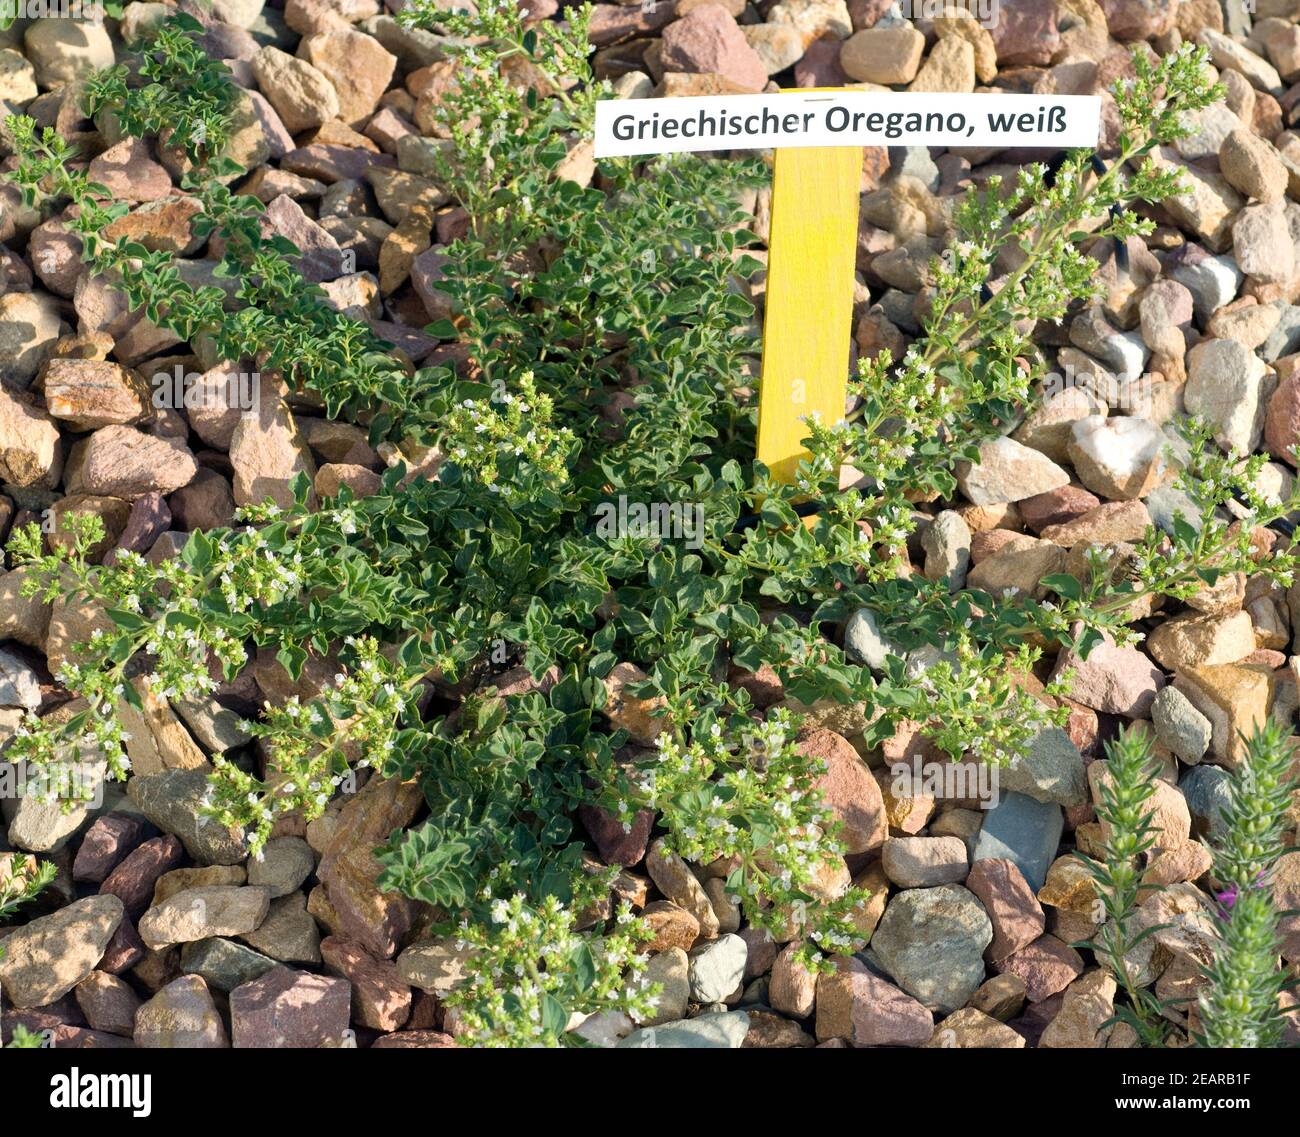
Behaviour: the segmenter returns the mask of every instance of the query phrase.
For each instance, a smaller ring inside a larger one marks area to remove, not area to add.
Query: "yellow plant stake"
[[[845,415],[862,156],[860,147],[778,149],[775,154],[758,429],[757,456],[780,481],[792,481],[799,462],[808,453],[801,444],[808,432],[803,419],[814,416],[827,426],[840,422]]]
[[[1100,119],[1100,97],[992,93],[955,96],[944,92],[871,92],[833,87],[764,94],[600,101],[596,108],[596,157],[607,157],[691,151],[772,149],[775,153],[758,432],[757,455],[778,480],[790,482],[806,452],[801,443],[808,433],[806,420],[814,416],[827,426],[840,422],[845,414],[862,153],[864,145],[1038,147],[1096,146]]]

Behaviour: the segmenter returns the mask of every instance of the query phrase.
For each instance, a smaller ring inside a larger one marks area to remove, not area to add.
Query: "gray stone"
[[[7,836],[14,847],[32,852],[53,852],[63,847],[88,820],[103,797],[106,762],[101,758],[91,758],[64,765],[58,770],[52,765],[44,770],[52,780],[48,783],[29,773],[24,793],[13,808]],[[70,778],[70,789],[87,793],[89,797],[73,799],[60,788],[63,777]],[[11,802],[5,800],[5,815],[9,817]],[[37,790],[38,785],[49,789],[47,796]],[[14,768],[0,764],[0,770],[8,771]]]
[[[1037,801],[1021,793],[1007,792],[1002,795],[997,805],[987,812],[975,849],[974,862],[991,858],[1003,858],[1014,862],[1035,892],[1042,888],[1049,866],[1056,857],[1063,827],[1063,818],[1059,805]]]
[[[889,147],[890,172],[894,177],[910,176],[923,183],[932,193],[938,191],[941,180],[941,172],[931,156],[929,147],[923,146]]]
[[[1254,352],[1233,340],[1205,340],[1188,354],[1188,377],[1183,398],[1188,412],[1202,417],[1215,427],[1215,438],[1223,449],[1244,456],[1258,447],[1262,433],[1268,397],[1277,383],[1264,363]]]
[[[902,989],[930,1008],[948,1014],[965,1005],[985,978],[983,954],[993,937],[992,924],[982,904],[969,890],[954,883],[936,887],[908,889],[897,893],[888,904],[870,943],[875,957]]]
[[[844,648],[850,659],[863,664],[876,671],[884,670],[888,657],[900,654],[897,648],[880,634],[875,615],[871,610],[863,608],[856,611],[846,623],[844,633]]]
[[[1267,363],[1300,350],[1300,306],[1279,303],[1280,317],[1277,325],[1259,349],[1259,355]]]
[[[617,1043],[619,1048],[694,1048],[731,1049],[740,1048],[749,1029],[749,1017],[744,1011],[703,1014],[696,1018],[639,1029]]]
[[[918,888],[964,881],[968,872],[968,856],[965,841],[955,836],[897,837],[887,840],[882,849],[882,866],[886,875],[891,882],[903,888]]]
[[[284,897],[298,890],[315,868],[315,856],[310,846],[304,839],[297,837],[274,838],[266,843],[262,858],[250,860],[248,867],[248,884],[266,886],[272,898]]]
[[[235,864],[244,860],[246,853],[241,837],[199,812],[208,790],[207,775],[201,770],[170,770],[153,775],[132,777],[127,784],[128,795],[150,821],[160,829],[179,837],[192,859],[201,864]]]
[[[1158,738],[1169,750],[1189,765],[1197,765],[1208,751],[1212,735],[1212,725],[1209,719],[1196,708],[1182,691],[1171,685],[1159,690],[1151,709],[1152,721]]]
[[[1180,516],[1199,532],[1201,527],[1201,510],[1188,494],[1172,485],[1162,485],[1151,491],[1144,500],[1145,504],[1154,524],[1167,534],[1174,535],[1174,518]]]
[[[186,724],[197,741],[210,753],[223,753],[227,750],[248,743],[253,737],[239,727],[240,716],[213,699],[190,698],[182,700],[174,700],[172,704],[174,710]]]
[[[693,999],[702,1003],[725,1001],[741,985],[747,956],[747,943],[736,934],[727,934],[692,950],[689,959],[690,992]]]
[[[929,581],[947,580],[950,592],[957,592],[965,584],[970,562],[970,550],[971,532],[965,520],[956,511],[946,510],[936,515],[921,537],[922,548],[925,553],[924,575]]]
[[[265,918],[256,929],[240,937],[260,952],[282,963],[321,963],[319,928],[307,909],[305,893],[295,892],[272,902]]]
[[[1202,764],[1194,767],[1185,773],[1178,784],[1178,789],[1182,792],[1192,819],[1193,831],[1214,841],[1223,836],[1222,812],[1230,798],[1231,775],[1219,766]]]
[[[378,40],[382,46],[395,56],[405,69],[415,70],[446,59],[445,43],[447,38],[424,29],[405,27],[390,15],[379,15],[363,21],[360,27]]]
[[[228,993],[235,988],[258,978],[277,965],[275,961],[235,941],[217,937],[186,943],[181,950],[180,963],[182,972],[200,975],[209,986]]]
[[[1069,336],[1074,345],[1099,360],[1120,376],[1140,377],[1151,352],[1137,332],[1122,333],[1108,321],[1100,307],[1094,307],[1077,316],[1071,324]]]
[[[1089,798],[1085,766],[1081,753],[1065,731],[1058,727],[1050,726],[1040,731],[1031,742],[1026,753],[1017,757],[1011,764],[998,770],[998,783],[1001,790],[1024,794],[1040,802],[1069,806],[1085,804]]]
[[[16,707],[34,711],[42,701],[39,679],[34,670],[13,653],[7,650],[0,649],[0,708]]]
[[[1189,289],[1192,294],[1197,322],[1203,327],[1212,315],[1235,297],[1244,280],[1244,275],[1230,256],[1214,256],[1198,245],[1189,242],[1167,258],[1165,268],[1166,274]]]

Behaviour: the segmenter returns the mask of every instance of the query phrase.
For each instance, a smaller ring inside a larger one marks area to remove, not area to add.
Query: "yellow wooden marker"
[[[802,443],[808,433],[804,418],[815,415],[823,424],[834,425],[845,417],[862,159],[862,149],[854,147],[776,149],[775,154],[758,427],[757,456],[780,481],[792,481],[800,460],[808,454]]]
[[[698,96],[685,99],[601,100],[596,107],[596,157],[692,151],[771,148],[775,153],[757,449],[757,456],[779,480],[790,482],[803,456],[808,417],[833,426],[845,416],[863,145],[879,145],[882,130],[890,145],[1033,146],[1050,149],[1097,144],[1101,110],[1098,96],[1043,96],[1000,93],[960,96],[931,92],[868,92],[831,88],[784,91],[778,95]],[[920,122],[904,137],[885,124],[905,117]]]

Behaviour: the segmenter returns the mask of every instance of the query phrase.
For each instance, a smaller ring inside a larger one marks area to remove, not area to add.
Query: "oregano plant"
[[[356,768],[420,783],[429,814],[383,847],[380,886],[425,902],[468,957],[467,983],[450,999],[466,1039],[497,1045],[573,1044],[573,1015],[648,1012],[635,920],[608,910],[612,875],[593,866],[575,815],[598,805],[630,828],[649,811],[666,852],[718,869],[749,923],[803,944],[799,958],[814,968],[864,945],[854,917],[866,895],[826,870],[844,866],[839,820],[819,795],[823,765],[800,749],[801,715],[838,707],[860,718],[863,748],[881,745],[907,719],[951,756],[1007,764],[1064,713],[1027,693],[1023,679],[1048,649],[1132,641],[1127,614],[1143,596],[1188,597],[1226,573],[1249,571],[1288,583],[1296,558],[1251,536],[1300,504],[1263,500],[1245,466],[1226,460],[1192,423],[1179,481],[1201,515],[1140,540],[1122,570],[1094,556],[1084,576],[1050,576],[1051,602],[950,587],[904,572],[916,501],[954,493],[956,467],[1033,405],[1044,364],[1031,332],[1098,292],[1091,243],[1150,232],[1134,205],[1170,197],[1178,181],[1149,157],[1220,93],[1205,80],[1205,52],[1185,48],[1158,62],[1135,51],[1133,79],[1117,88],[1118,152],[1099,172],[1085,153],[974,189],[955,213],[947,254],[934,264],[924,335],[897,361],[884,352],[859,364],[846,423],[808,423],[808,458],[788,485],[755,461],[756,334],[751,193],[765,178],[762,163],[680,157],[596,162],[594,176],[580,176],[596,102],[610,92],[590,71],[586,6],[559,20],[521,26],[514,3],[483,0],[473,15],[417,0],[398,14],[404,25],[437,28],[460,67],[437,108],[436,185],[467,212],[466,234],[448,245],[439,287],[454,318],[429,327],[463,362],[416,368],[361,321],[337,312],[292,267],[295,247],[262,231],[260,202],[236,189],[220,145],[232,95],[221,69],[193,60],[190,23],[168,23],[145,52],[144,86],[113,72],[90,84],[88,109],[133,134],[167,134],[192,158],[197,234],[219,239],[233,291],[187,285],[171,257],[104,234],[123,209],[84,175],[65,141],[22,118],[8,120],[19,162],[12,175],[29,205],[74,206],[87,264],[161,327],[320,395],[328,414],[361,424],[393,460],[376,493],[313,501],[304,477],[291,504],[245,506],[233,527],[193,533],[178,558],[156,561],[122,551],[108,567],[89,560],[103,527],[86,517],[52,550],[28,527],[10,541],[30,594],[89,601],[111,620],[57,676],[88,708],[62,722],[31,721],[10,754],[35,765],[59,762],[72,744],[100,747],[114,777],[128,774],[118,710],[146,685],[162,699],[208,693],[266,651],[297,681],[310,661],[328,660],[333,679],[312,695],[273,704],[244,726],[270,759],[263,768],[218,754],[206,810],[260,853],[280,818],[318,819]],[[840,643],[842,621],[864,609],[902,652],[877,673],[850,660]],[[700,518],[692,539],[599,524],[612,506],[629,502]],[[780,684],[783,706],[760,705],[744,678],[764,673]],[[989,265],[999,245],[1022,251],[1019,267],[991,282]],[[1228,501],[1245,502],[1247,522],[1224,520]],[[503,696],[494,680],[527,675]],[[1116,850],[1116,871],[1141,849]]]

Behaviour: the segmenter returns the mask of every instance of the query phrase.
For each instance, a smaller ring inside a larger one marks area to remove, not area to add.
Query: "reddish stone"
[[[109,874],[142,840],[147,830],[147,824],[143,818],[121,813],[110,813],[97,818],[87,830],[73,863],[73,880],[102,883]]]
[[[409,1031],[434,1030],[442,1023],[442,1010],[435,995],[414,987],[412,994],[412,1009],[403,1029]]]
[[[417,783],[374,778],[339,811],[333,832],[317,867],[317,875],[339,922],[337,930],[353,938],[378,958],[393,958],[413,924],[416,912],[415,902],[397,892],[383,892],[375,886],[382,868],[372,852],[395,829],[404,828],[414,817],[424,798]]]
[[[976,564],[1014,548],[1034,545],[1035,539],[1025,534],[1002,528],[996,528],[973,533],[970,544],[971,562]]]
[[[1069,717],[1064,729],[1071,740],[1080,751],[1087,764],[1100,756],[1101,722],[1096,711],[1064,698],[1061,702],[1069,708]]]
[[[819,759],[827,765],[816,784],[825,803],[842,823],[841,838],[846,852],[851,854],[866,852],[882,846],[887,836],[887,821],[883,797],[879,786],[854,747],[844,738],[830,730],[818,729],[800,735],[797,744],[800,753],[811,759]]]
[[[1145,40],[1168,32],[1176,25],[1178,4],[1170,4],[1167,0],[1098,0],[1107,20],[1109,31],[1115,39],[1123,41]]]
[[[111,893],[121,899],[128,915],[133,920],[137,920],[150,905],[156,881],[166,872],[180,865],[184,852],[182,843],[176,836],[168,834],[144,842],[120,863],[103,882],[99,890],[101,894]]]
[[[783,683],[770,664],[764,663],[755,673],[732,665],[729,671],[728,682],[731,687],[747,690],[755,707],[763,711],[781,701],[785,695]]]
[[[993,927],[993,937],[985,952],[985,957],[991,961],[1001,960],[1028,946],[1044,933],[1045,915],[1033,891],[1014,862],[1004,859],[984,859],[975,862],[965,882],[966,887],[980,900],[988,914]]]
[[[127,1037],[133,1036],[135,1019],[141,1000],[124,980],[97,969],[78,984],[73,993],[90,1026],[96,1030]]]
[[[998,10],[998,18],[989,29],[996,47],[999,67],[1019,64],[1040,65],[1049,63],[1060,44],[1056,6],[1039,0],[1001,0]]]
[[[339,1045],[348,1029],[351,1001],[351,987],[345,979],[314,975],[279,965],[256,980],[237,987],[230,993],[230,1008],[232,1043],[233,1048],[314,1048]]]
[[[113,935],[98,966],[100,970],[116,975],[120,974],[132,968],[146,957],[147,951],[135,928],[134,923],[129,917],[124,916]]]
[[[396,966],[390,961],[377,959],[365,951],[360,944],[341,936],[328,936],[320,942],[320,952],[325,964],[352,983],[353,1022],[382,1031],[394,1031],[401,1027],[410,1015],[412,989],[398,977]]]
[[[841,41],[828,33],[815,41],[806,49],[804,57],[795,63],[795,85],[801,88],[838,87],[846,85],[849,81],[839,64]]]
[[[70,1049],[100,1049],[133,1048],[135,1044],[131,1039],[105,1032],[65,1025],[55,1028],[52,1043],[53,1048],[61,1050]]]
[[[864,30],[873,27],[892,7],[896,0],[847,0],[847,6],[854,31]]]
[[[666,28],[663,33],[661,60],[664,70],[697,74],[718,74],[745,90],[761,92],[767,84],[768,78],[765,66],[750,46],[730,13],[718,5],[710,4],[695,9]]]
[[[1071,521],[1102,505],[1100,499],[1085,489],[1070,484],[1020,501],[1017,505],[1026,524],[1033,532],[1040,533],[1049,526]]]
[[[1072,673],[1068,695],[1074,701],[1098,711],[1136,719],[1148,717],[1151,705],[1158,691],[1168,683],[1162,670],[1147,656],[1136,648],[1116,646],[1112,643],[1104,642],[1095,646],[1085,660],[1072,650],[1061,650],[1053,674],[1054,679],[1068,668]]]
[[[1263,437],[1266,449],[1275,457],[1287,462],[1294,467],[1298,464],[1293,449],[1300,441],[1300,370],[1280,382],[1268,405]]]
[[[385,1035],[375,1040],[372,1048],[454,1048],[459,1045],[452,1036],[439,1031],[423,1030],[411,1030]]]
[[[1058,1015],[1064,1002],[1063,991],[1037,1003],[1029,1004],[1022,1015],[1010,1021],[1006,1024],[1024,1037],[1028,1047],[1037,1047],[1040,1039],[1047,1027]]]
[[[604,864],[630,867],[641,861],[645,854],[654,820],[654,812],[649,810],[638,811],[633,818],[630,830],[625,831],[623,823],[603,808],[591,805],[579,806],[579,817],[595,845]]]
[[[842,1037],[855,1046],[920,1046],[928,1042],[933,1033],[933,1016],[925,1006],[898,988],[870,972],[861,962],[851,956],[836,959],[835,971],[821,976],[817,986],[815,1031],[819,1041]]]
[[[604,47],[635,36],[643,36],[656,31],[672,21],[676,7],[675,0],[651,0],[650,4],[594,4],[588,28],[588,40],[593,46]]]
[[[116,563],[119,551],[147,552],[162,533],[170,528],[172,519],[171,512],[163,495],[157,492],[150,492],[134,500],[126,525],[115,548],[107,553],[104,559],[106,566]]]
[[[1038,1003],[1064,990],[1085,968],[1080,954],[1053,935],[1045,934],[1032,943],[1004,959],[996,961],[995,965],[1000,973],[1010,973],[1019,977],[1025,984],[1027,997],[1031,1003]]]

